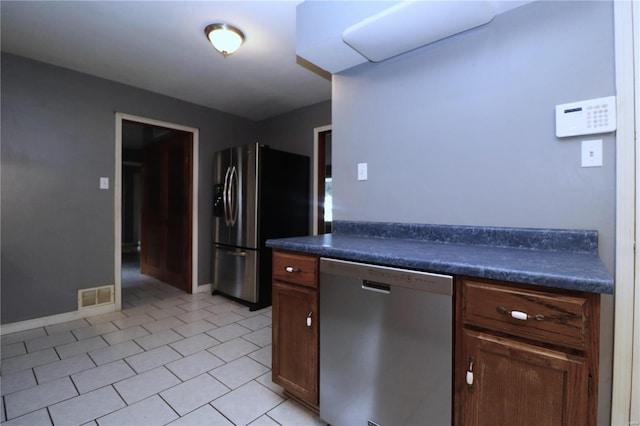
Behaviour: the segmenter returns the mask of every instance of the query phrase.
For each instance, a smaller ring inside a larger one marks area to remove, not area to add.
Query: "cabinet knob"
[[[309,312],[308,316],[306,318],[306,323],[307,327],[311,327],[312,323],[312,318],[311,320],[312,312]]]
[[[286,266],[288,267],[285,267],[286,272],[292,273],[296,272],[300,272],[300,269],[290,266]]]

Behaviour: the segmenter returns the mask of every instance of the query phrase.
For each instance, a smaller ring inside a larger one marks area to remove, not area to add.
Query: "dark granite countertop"
[[[334,222],[334,233],[325,235],[267,240],[267,247],[312,254],[333,258],[441,273],[464,275],[565,289],[599,293],[613,294],[613,279],[597,255],[597,232],[593,231],[434,225],[356,222]]]

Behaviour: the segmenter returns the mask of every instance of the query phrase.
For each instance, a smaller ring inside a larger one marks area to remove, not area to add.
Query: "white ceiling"
[[[105,78],[254,120],[260,120],[329,99],[331,95],[331,82],[296,63],[296,7],[299,1],[28,1],[13,1],[1,0],[0,4],[1,24],[1,47],[3,51]],[[225,59],[208,42],[203,31],[207,24],[224,21],[242,29],[246,35],[246,41],[239,51]],[[323,23],[317,23],[320,31]]]

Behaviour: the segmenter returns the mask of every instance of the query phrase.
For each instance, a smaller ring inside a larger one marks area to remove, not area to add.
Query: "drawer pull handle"
[[[545,319],[544,315],[541,314],[531,315],[521,311],[514,311],[516,310],[511,311],[499,305],[496,309],[498,313],[509,316],[515,319],[521,320],[525,320],[534,319],[534,320],[541,321]]]
[[[309,313],[306,319],[306,323],[307,327],[311,327],[312,323],[312,318],[311,320],[312,312],[309,312]]]
[[[288,266],[286,267],[285,268],[286,272],[292,273],[296,272],[300,272],[300,269],[294,267]]]

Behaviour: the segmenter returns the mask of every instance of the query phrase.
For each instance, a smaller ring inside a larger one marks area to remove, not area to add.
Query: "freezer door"
[[[239,248],[214,245],[213,250],[213,288],[225,294],[253,303],[257,303],[259,295],[258,292],[259,252],[256,250],[250,250]]]

